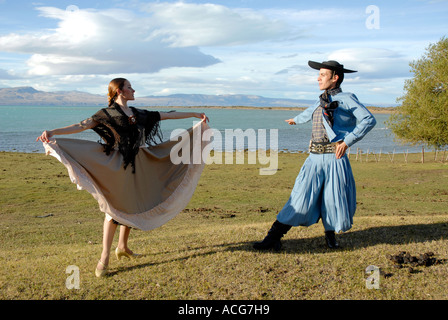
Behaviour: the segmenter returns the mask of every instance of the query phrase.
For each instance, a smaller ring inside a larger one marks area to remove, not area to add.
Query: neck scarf
[[[320,105],[323,109],[323,113],[325,118],[330,126],[332,127],[334,122],[334,118],[333,116],[334,112],[338,106],[338,102],[334,101],[330,102],[329,97],[329,96],[333,96],[343,91],[338,87],[339,88],[334,88],[329,90],[325,90],[325,92],[320,95]]]

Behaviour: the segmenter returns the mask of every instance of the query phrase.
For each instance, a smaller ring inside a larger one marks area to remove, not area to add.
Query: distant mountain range
[[[233,106],[256,107],[306,107],[313,104],[314,100],[279,99],[250,95],[215,95],[193,94],[175,94],[167,96],[155,96],[137,97],[132,106],[176,106],[180,107],[203,106]],[[43,106],[105,106],[107,103],[106,95],[93,94],[77,91],[65,91],[49,92],[39,91],[31,87],[15,87],[13,88],[0,88],[0,105],[18,106],[16,105]]]

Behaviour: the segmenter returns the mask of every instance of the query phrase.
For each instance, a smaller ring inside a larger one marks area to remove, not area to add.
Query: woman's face
[[[134,95],[135,90],[132,87],[130,82],[126,80],[124,83],[122,90],[121,89],[119,93],[124,99],[129,100],[135,100]]]

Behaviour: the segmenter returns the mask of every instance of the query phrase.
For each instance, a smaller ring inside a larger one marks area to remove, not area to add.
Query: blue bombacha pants
[[[336,159],[335,153],[325,154],[315,154],[311,153],[304,163],[297,177],[289,199],[282,209],[278,214],[277,219],[281,223],[293,226],[309,226],[318,222],[321,217],[325,231],[333,231],[337,232],[349,230],[353,223],[353,218],[356,208],[356,191],[355,182],[349,160],[346,155],[340,159]]]

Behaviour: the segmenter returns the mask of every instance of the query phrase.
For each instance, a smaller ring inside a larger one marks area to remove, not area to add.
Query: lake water
[[[1,113],[0,122],[0,151],[31,152],[43,153],[44,149],[41,143],[34,140],[46,129],[62,127],[78,122],[89,117],[99,110],[99,107],[15,106],[0,106]],[[254,129],[256,133],[261,128],[266,132],[266,144],[269,150],[270,143],[269,138],[271,133],[278,132],[278,150],[283,150],[291,152],[301,152],[307,150],[311,133],[311,123],[300,125],[290,126],[283,120],[291,118],[302,112],[293,110],[259,109],[216,109],[210,108],[184,109],[180,108],[176,111],[190,111],[205,112],[210,120],[209,125],[221,133],[224,149],[226,128],[230,133],[241,128],[246,134],[248,129]],[[405,152],[421,152],[421,146],[415,146],[403,145],[395,141],[390,131],[384,124],[390,115],[384,114],[375,114],[378,123],[365,138],[353,146],[351,152],[355,153],[357,147],[364,152],[394,152],[398,153]],[[165,140],[169,140],[172,130],[191,127],[197,119],[189,119],[161,121],[161,125]],[[95,141],[99,140],[98,136],[91,129],[70,137]],[[262,137],[257,135],[257,147],[262,143]],[[241,148],[234,142],[234,148]],[[167,111],[171,109],[161,109],[159,111]]]

